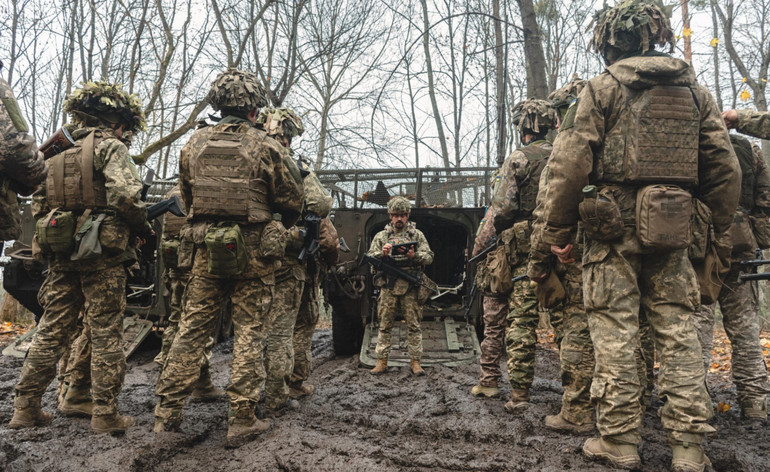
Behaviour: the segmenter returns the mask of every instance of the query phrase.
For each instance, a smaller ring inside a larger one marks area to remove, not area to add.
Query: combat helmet
[[[247,114],[256,108],[263,108],[267,103],[265,90],[260,84],[256,75],[250,72],[230,68],[219,74],[212,83],[210,90],[207,96],[207,100],[214,110],[221,110],[227,114]]]
[[[662,46],[669,44],[669,54],[674,48],[674,34],[669,21],[671,7],[662,7],[652,3],[635,0],[626,0],[616,6],[611,8],[605,4],[603,8],[595,12],[593,18],[594,34],[589,46],[602,55],[606,64],[633,55],[641,55],[654,48],[655,44]]]
[[[550,130],[555,128],[557,123],[557,116],[549,101],[538,99],[528,99],[519,103],[514,107],[513,112],[512,121],[523,135],[527,131],[538,135],[543,134]]]
[[[411,210],[411,206],[410,201],[406,198],[402,196],[396,196],[389,200],[387,204],[388,212],[390,215],[397,214],[410,214]]]
[[[561,88],[554,91],[547,98],[561,119],[566,112],[566,110],[572,103],[574,101],[585,86],[586,80],[579,78],[578,74],[573,74],[572,80]]]
[[[266,108],[261,111],[256,120],[256,123],[261,125],[269,136],[282,136],[290,139],[296,136],[304,134],[304,129],[301,118],[294,111],[287,107],[279,107],[277,108]]]
[[[117,123],[122,123],[126,125],[124,136],[129,136],[146,129],[146,123],[141,101],[138,97],[123,90],[122,85],[103,81],[88,81],[83,83],[66,98],[63,105],[63,111],[70,114],[73,124],[84,126],[98,126],[100,122]]]

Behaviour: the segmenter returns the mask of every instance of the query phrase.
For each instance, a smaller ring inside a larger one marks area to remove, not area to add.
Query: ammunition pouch
[[[280,221],[271,220],[264,227],[261,234],[259,250],[259,256],[268,259],[279,259],[283,258],[289,237],[289,233]]]
[[[105,217],[105,214],[93,215],[89,213],[91,212],[87,210],[78,220],[78,227],[74,238],[77,250],[70,256],[70,260],[75,261],[85,261],[101,257],[103,252],[99,239],[100,228]]]
[[[207,249],[208,261],[208,272],[213,275],[227,277],[241,275],[246,269],[249,262],[249,252],[239,225],[231,222],[221,222],[210,227],[203,239]]]
[[[527,258],[529,254],[531,245],[530,240],[532,232],[530,228],[530,222],[527,220],[523,220],[515,223],[512,227],[516,244],[516,255],[523,256],[523,260]]]
[[[730,234],[732,242],[733,252],[735,254],[754,250],[757,246],[757,242],[754,236],[751,226],[749,216],[738,210],[734,215],[732,224],[730,228]]]
[[[176,239],[164,239],[161,243],[160,247],[164,265],[168,269],[177,269],[179,263],[180,241]]]
[[[99,233],[99,242],[106,255],[113,256],[121,254],[127,249],[129,244],[130,230],[127,224],[119,217],[112,215],[107,215],[102,222]]]
[[[438,289],[438,285],[424,274],[421,279],[422,285],[419,287],[417,300],[420,305],[424,305],[428,300],[431,294],[435,293],[437,292],[433,291]]]
[[[770,218],[762,213],[755,216],[749,216],[751,226],[757,245],[761,249],[766,249],[770,248]]]
[[[636,200],[636,224],[637,236],[644,248],[656,250],[672,250],[688,248],[691,241],[691,231],[690,224],[693,210],[692,197],[689,192],[675,185],[649,185],[638,190]]]
[[[183,226],[179,234],[179,245],[177,249],[176,262],[176,269],[181,270],[191,270],[194,262],[195,246],[192,233],[193,233],[193,227],[188,225],[189,226]]]
[[[614,195],[609,187],[603,187],[598,192],[595,198],[585,198],[579,205],[579,212],[585,233],[587,238],[602,242],[610,242],[616,240],[622,236],[624,232],[624,227],[619,206]]]
[[[68,211],[61,211],[58,208],[50,211],[47,215],[36,222],[36,240],[40,250],[43,255],[62,255],[71,253],[76,245],[74,239],[75,233],[76,219],[72,212]]]
[[[486,263],[489,282],[488,292],[495,295],[506,295],[510,293],[513,288],[511,265],[509,261],[505,244],[500,244],[496,249],[489,253]]]

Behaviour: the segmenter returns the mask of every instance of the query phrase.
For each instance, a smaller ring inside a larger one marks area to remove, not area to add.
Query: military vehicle
[[[475,362],[481,354],[476,328],[481,322],[479,297],[474,297],[472,291],[475,268],[468,265],[468,255],[472,252],[475,235],[490,197],[490,180],[494,168],[404,169],[323,170],[316,173],[334,198],[335,208],[330,217],[350,252],[340,252],[340,262],[328,273],[324,286],[324,298],[332,306],[333,342],[337,355],[359,354],[361,363],[370,366],[376,365],[375,349],[378,331],[377,300],[379,289],[372,284],[372,269],[361,261],[375,235],[390,221],[386,206],[388,200],[397,194],[409,198],[413,207],[410,218],[425,235],[435,255],[433,263],[426,268],[425,274],[438,285],[438,294],[431,296],[423,310],[423,364],[456,365]],[[389,360],[390,365],[399,366],[408,365],[409,359],[406,346],[406,325],[398,320],[392,331],[393,347]]]

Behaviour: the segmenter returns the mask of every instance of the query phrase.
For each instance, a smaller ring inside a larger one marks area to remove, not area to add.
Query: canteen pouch
[[[693,210],[692,197],[689,192],[675,185],[649,185],[638,190],[636,198],[636,234],[644,248],[656,250],[672,250],[688,248],[691,241],[691,231],[690,224]]]
[[[595,198],[585,198],[579,205],[579,214],[587,237],[594,240],[604,242],[611,242],[621,237],[624,232],[624,228],[619,206],[610,188],[604,187],[599,190]]]
[[[75,240],[77,247],[77,251],[69,257],[71,261],[84,261],[94,259],[100,257],[103,253],[99,238],[100,228],[104,220],[106,215],[102,214],[96,215],[84,215],[80,217],[85,219],[75,235]]]
[[[36,222],[36,229],[37,243],[42,254],[47,255],[55,254],[60,255],[71,253],[74,248],[75,243],[74,239],[75,233],[76,219],[72,212],[55,209],[50,211],[47,215]]]
[[[289,237],[289,232],[280,221],[271,220],[264,227],[261,234],[259,250],[259,257],[273,260],[283,258]]]
[[[249,256],[245,241],[239,225],[232,223],[222,222],[211,227],[205,234],[204,241],[207,249],[208,261],[208,272],[213,275],[227,277],[240,275],[246,270],[249,260]]]
[[[162,241],[160,247],[164,266],[169,269],[177,269],[179,262],[180,245],[181,245],[180,241],[176,239],[168,239]]]
[[[127,225],[123,220],[116,216],[109,215],[105,217],[101,225],[99,233],[99,242],[105,253],[109,256],[114,256],[122,253],[128,248],[130,230]]]
[[[763,214],[757,214],[759,215],[749,217],[751,226],[757,245],[761,249],[766,249],[770,248],[770,217]]]
[[[497,248],[488,254],[486,262],[489,282],[489,292],[494,295],[506,295],[510,293],[513,288],[511,266],[508,260],[506,248],[506,244],[500,244]]]
[[[744,252],[753,252],[757,246],[757,242],[754,236],[750,223],[749,216],[739,211],[734,214],[732,226],[730,228],[730,234],[732,242],[732,248],[733,254],[736,254]]]

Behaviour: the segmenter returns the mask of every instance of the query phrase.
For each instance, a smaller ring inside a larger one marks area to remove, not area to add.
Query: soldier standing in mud
[[[587,440],[582,449],[589,458],[606,459],[618,468],[638,468],[642,465],[637,449],[642,418],[640,381],[633,350],[639,343],[639,313],[644,311],[650,323],[661,365],[658,382],[659,397],[666,400],[658,412],[673,452],[672,470],[700,472],[709,464],[701,445],[704,434],[715,431],[707,422],[714,413],[706,390],[698,340],[691,318],[698,304],[698,280],[685,251],[689,242],[692,193],[710,208],[716,237],[713,243],[720,258],[729,257],[730,244],[728,232],[738,200],[740,170],[721,116],[709,92],[697,84],[693,69],[685,62],[654,50],[656,44],[673,48],[674,38],[667,15],[656,5],[629,0],[612,9],[606,6],[595,13],[592,45],[608,65],[604,73],[590,80],[565,117],[550,160],[549,191],[545,201],[542,240],[563,263],[573,258],[573,228],[581,217],[587,235],[583,257],[584,300],[595,351],[596,369],[591,389],[592,398],[596,401],[597,424],[601,437]]]
[[[420,322],[422,317],[422,307],[418,300],[419,288],[405,280],[397,278],[391,288],[389,281],[390,275],[378,274],[380,293],[378,303],[379,330],[376,351],[378,361],[371,373],[377,375],[387,371],[388,359],[391,349],[391,331],[397,314],[402,313],[406,321],[408,329],[407,343],[410,360],[410,370],[415,375],[425,375],[420,363],[423,350]],[[432,263],[434,255],[424,235],[409,218],[411,207],[409,200],[397,195],[389,201],[387,205],[390,221],[383,231],[378,232],[373,239],[368,254],[372,257],[389,259],[397,266],[417,275],[421,275],[424,267]],[[392,254],[393,244],[400,244],[408,242],[417,242],[417,250],[413,246],[404,254]]]
[[[178,256],[178,268],[192,267],[191,277],[186,288],[182,318],[156,389],[155,432],[179,430],[184,402],[194,389],[200,374],[200,362],[207,344],[215,332],[218,312],[228,297],[232,302],[232,315],[235,333],[231,379],[226,391],[230,401],[226,447],[238,447],[269,428],[270,422],[257,419],[254,411],[260,396],[260,386],[264,379],[263,349],[268,327],[264,325],[271,305],[276,270],[283,256],[286,234],[285,226],[293,226],[302,209],[303,191],[299,172],[282,145],[255,126],[258,110],[266,104],[265,92],[254,74],[230,68],[215,78],[207,98],[213,109],[221,110],[222,118],[216,125],[198,128],[180,153],[180,188],[189,224],[183,228]]]
[[[91,429],[101,433],[120,433],[135,423],[132,417],[119,415],[117,399],[122,387],[126,367],[121,338],[123,317],[126,304],[126,266],[137,258],[130,236],[150,234],[144,204],[140,201],[141,181],[123,140],[146,127],[140,100],[122,90],[120,85],[100,81],[85,83],[64,101],[64,111],[71,115],[75,145],[50,159],[50,171],[44,186],[34,195],[32,210],[38,221],[34,243],[48,260],[50,272],[40,291],[44,314],[30,348],[15,392],[14,415],[8,427],[22,428],[49,424],[52,415],[41,411],[41,397],[56,374],[56,364],[64,353],[80,312],[84,310],[84,321],[91,333],[90,381],[83,375],[83,384],[71,383],[62,405],[76,408],[91,416]]]

